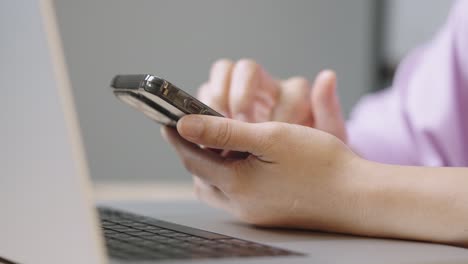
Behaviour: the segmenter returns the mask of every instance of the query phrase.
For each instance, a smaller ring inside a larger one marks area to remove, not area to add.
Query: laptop
[[[0,139],[0,263],[85,263],[89,264],[106,263],[274,263],[353,262],[366,263],[410,260],[416,262],[444,260],[468,260],[468,252],[463,249],[442,245],[322,234],[304,231],[278,230],[261,230],[238,224],[233,221],[225,221],[228,216],[197,204],[178,205],[174,203],[163,206],[154,205],[137,214],[135,205],[127,206],[129,210],[115,209],[123,206],[95,205],[84,151],[59,35],[52,1],[25,0],[21,1],[2,1],[0,5],[0,30],[2,38],[0,46],[0,75],[2,87],[0,119],[1,134]],[[168,216],[175,206],[181,213]],[[154,217],[165,215],[166,222]]]
[[[183,260],[272,256],[299,256],[299,253],[159,220],[107,207],[94,208],[89,179],[70,87],[51,1],[20,1],[3,4],[1,14],[6,47],[3,51],[7,63],[3,62],[2,73],[8,91],[2,97],[2,103],[8,107],[5,115],[7,135],[3,137],[1,146],[7,146],[3,156],[2,175],[9,175],[3,178],[0,198],[2,202],[2,220],[0,252],[4,261],[27,263],[103,263],[106,259],[105,251],[113,260],[120,262],[152,262],[166,260]],[[15,21],[14,30],[7,25]]]

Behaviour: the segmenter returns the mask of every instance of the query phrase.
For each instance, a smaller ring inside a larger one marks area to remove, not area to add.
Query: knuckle
[[[267,124],[266,125],[263,135],[259,140],[260,142],[260,146],[263,146],[263,151],[267,152],[277,145],[277,143],[283,141],[285,137],[287,134],[286,127],[282,124],[278,122],[271,122]]]
[[[284,92],[283,95],[283,100],[284,106],[289,112],[293,113],[297,111],[301,111],[300,113],[304,112],[309,105],[309,97],[311,89],[310,84],[308,80],[302,77],[292,77],[283,87]]]
[[[243,58],[239,60],[238,60],[236,64],[238,66],[248,67],[252,67],[253,68],[258,67],[258,65],[256,61],[250,58]]]
[[[212,76],[216,74],[219,74],[223,72],[229,71],[230,67],[234,64],[233,63],[231,60],[225,59],[219,59],[212,64],[210,71],[210,75]]]
[[[282,124],[278,123],[273,123],[271,126],[270,132],[267,135],[270,140],[273,141],[277,142],[279,140],[283,138],[286,133],[285,131],[285,127]]]
[[[232,129],[231,125],[227,122],[222,122],[218,127],[216,132],[215,141],[216,146],[220,147],[220,148],[224,149],[231,140],[232,134]]]
[[[215,61],[212,66],[212,69],[223,68],[225,68],[230,66],[234,63],[232,61],[226,58],[222,58]]]
[[[308,89],[310,87],[310,83],[308,79],[304,77],[300,76],[296,76],[291,78],[288,80],[288,84],[291,85],[289,86],[297,89],[299,88],[302,89],[306,88]]]
[[[235,72],[244,74],[247,76],[252,76],[256,74],[258,72],[259,68],[259,64],[253,60],[251,59],[241,59],[235,64],[234,69]]]

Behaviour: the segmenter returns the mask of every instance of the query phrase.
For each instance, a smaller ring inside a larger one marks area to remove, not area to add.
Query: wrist
[[[380,236],[386,221],[388,220],[387,215],[387,202],[385,199],[386,196],[391,197],[392,195],[388,194],[386,188],[387,184],[385,176],[381,172],[389,170],[390,165],[373,162],[359,157],[353,164],[352,177],[353,182],[351,185],[352,198],[354,201],[354,211],[350,212],[352,228],[351,233],[359,235],[370,236]],[[386,175],[387,177],[391,177],[390,175]]]
[[[373,194],[373,190],[372,181],[369,180],[369,172],[374,169],[372,163],[354,154],[350,155],[346,154],[338,159],[336,165],[332,165],[334,173],[329,176],[333,180],[328,183],[329,188],[323,193],[319,197],[315,196],[311,197],[310,202],[304,207],[307,217],[305,227],[324,231],[365,235],[367,232],[367,218],[368,202]],[[322,205],[318,208],[314,207],[315,210],[307,212],[310,208],[310,204],[315,203],[318,199]]]
[[[353,202],[352,206],[353,210],[348,212],[350,225],[349,233],[360,235],[376,237],[401,237],[401,232],[406,223],[402,219],[402,214],[410,215],[415,211],[409,208],[405,205],[410,197],[408,195],[411,184],[406,181],[405,177],[402,177],[399,166],[374,162],[359,157],[353,160],[350,178],[352,179],[349,198]]]
[[[389,165],[372,162],[353,154],[340,160],[340,166],[334,170],[338,172],[333,177],[339,180],[335,184],[333,196],[328,198],[334,200],[328,204],[329,208],[320,212],[321,216],[321,222],[317,223],[312,221],[316,228],[320,230],[327,231],[367,236],[382,236],[381,232],[385,229],[387,217],[385,196],[392,196],[387,193],[382,194],[386,184],[380,172],[387,170]],[[317,215],[311,215],[317,219]]]
[[[349,233],[359,235],[371,236],[374,229],[379,227],[375,227],[375,216],[371,215],[375,206],[374,201],[380,183],[376,181],[374,176],[376,172],[382,169],[383,164],[375,163],[355,155],[343,168],[341,177],[344,181],[343,198],[342,206],[343,230],[336,230],[336,231]]]

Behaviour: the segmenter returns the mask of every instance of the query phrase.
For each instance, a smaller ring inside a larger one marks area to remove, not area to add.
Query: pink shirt
[[[381,162],[395,164],[433,166],[468,166],[468,0],[456,2],[446,23],[432,41],[414,51],[402,62],[397,71],[392,87],[381,92],[364,97],[355,108],[347,125],[350,145],[357,153],[368,159]]]

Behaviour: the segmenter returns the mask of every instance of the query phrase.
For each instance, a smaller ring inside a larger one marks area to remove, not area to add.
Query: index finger
[[[275,101],[278,91],[276,83],[262,67],[252,60],[244,59],[237,62],[233,69],[229,93],[229,103],[230,111],[233,117],[238,120],[254,122],[268,121],[275,103]]]
[[[180,136],[175,129],[168,127],[164,127],[161,131],[164,138],[173,146],[187,170],[193,174],[201,178],[208,183],[224,191],[226,187],[234,181],[239,180],[233,168],[230,164],[229,160],[226,160],[219,155],[211,151],[201,148],[194,144],[187,141]]]
[[[203,97],[207,100],[206,104],[212,107],[226,116],[230,116],[228,102],[229,91],[233,66],[233,62],[229,60],[225,59],[221,59],[214,63],[211,69],[209,82],[206,88],[202,91]]]

